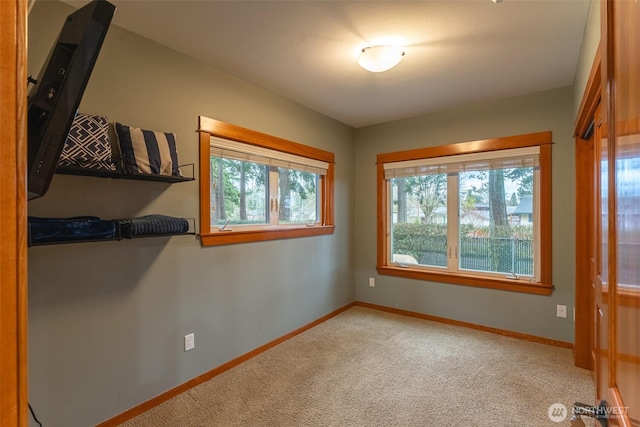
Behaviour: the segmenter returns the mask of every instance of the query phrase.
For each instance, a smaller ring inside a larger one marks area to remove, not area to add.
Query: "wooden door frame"
[[[618,2],[614,0],[607,0],[601,3],[601,78],[602,82],[601,89],[603,109],[603,117],[608,147],[608,231],[608,281],[609,306],[607,327],[608,331],[608,382],[599,391],[607,401],[609,406],[623,408],[627,405],[638,405],[637,401],[624,402],[623,398],[618,387],[618,362],[621,356],[618,352],[620,347],[618,343],[620,338],[618,332],[619,298],[618,261],[618,214],[616,168],[618,140],[619,133],[618,126],[624,126],[624,122],[619,121],[616,110],[617,96],[621,94],[624,100],[627,93],[620,92],[617,84],[616,61],[615,55],[618,45],[614,7]],[[637,424],[637,418],[634,423],[629,416],[628,409],[617,417],[617,424],[623,427],[630,427]],[[639,380],[636,373],[635,381]],[[626,34],[620,37],[627,38]]]
[[[26,72],[27,0],[0,1],[0,94],[0,191],[0,382],[0,426],[28,426],[27,361],[27,247],[26,165],[27,135],[26,129],[27,77]]]
[[[587,84],[584,91],[574,128],[576,173],[576,189],[575,193],[576,207],[576,259],[575,282],[575,320],[574,361],[576,366],[591,370],[595,369],[593,349],[594,336],[593,307],[593,289],[591,285],[591,268],[592,248],[594,244],[593,223],[595,218],[594,181],[593,127],[596,110],[601,100],[601,51],[599,46],[596,52]]]

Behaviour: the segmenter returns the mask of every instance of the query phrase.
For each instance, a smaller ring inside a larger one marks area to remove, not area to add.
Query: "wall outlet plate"
[[[184,338],[184,351],[188,351],[194,349],[195,345],[195,340],[194,333],[190,333],[192,334],[185,335]]]
[[[375,287],[375,278],[371,277],[369,279],[369,286],[371,287]]]
[[[557,305],[557,317],[564,318],[568,317],[567,316],[567,306],[563,305]]]

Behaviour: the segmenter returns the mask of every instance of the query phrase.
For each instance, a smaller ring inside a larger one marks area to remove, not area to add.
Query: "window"
[[[378,155],[378,273],[387,275],[541,294],[551,294],[551,132],[542,133],[471,142]]]
[[[309,236],[333,233],[333,179],[334,157],[331,153],[207,118],[200,117],[201,242],[204,246]]]

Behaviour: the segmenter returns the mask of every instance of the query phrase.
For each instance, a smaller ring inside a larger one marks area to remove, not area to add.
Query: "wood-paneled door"
[[[605,400],[613,412],[609,423],[625,426],[640,426],[640,38],[638,34],[640,27],[640,1],[609,1],[603,2],[602,17],[602,121],[600,138],[596,137],[596,214],[601,214],[596,223],[596,290],[595,294],[596,310],[595,330],[597,386],[598,397]]]

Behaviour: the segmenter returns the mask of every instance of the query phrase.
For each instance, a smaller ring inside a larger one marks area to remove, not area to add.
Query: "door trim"
[[[591,370],[595,369],[593,354],[594,331],[593,310],[593,289],[591,285],[591,249],[593,244],[594,198],[594,176],[593,131],[596,111],[601,99],[601,52],[599,46],[596,52],[587,84],[585,88],[576,120],[574,131],[575,142],[576,184],[575,198],[576,202],[576,247],[575,294],[575,317],[574,362],[576,366]]]
[[[27,382],[27,260],[26,151],[26,126],[27,74],[26,70],[27,4],[26,0],[0,1],[0,62],[2,66],[2,77],[0,81],[0,143],[0,248],[0,333],[0,425],[28,426],[27,409],[28,405]]]

